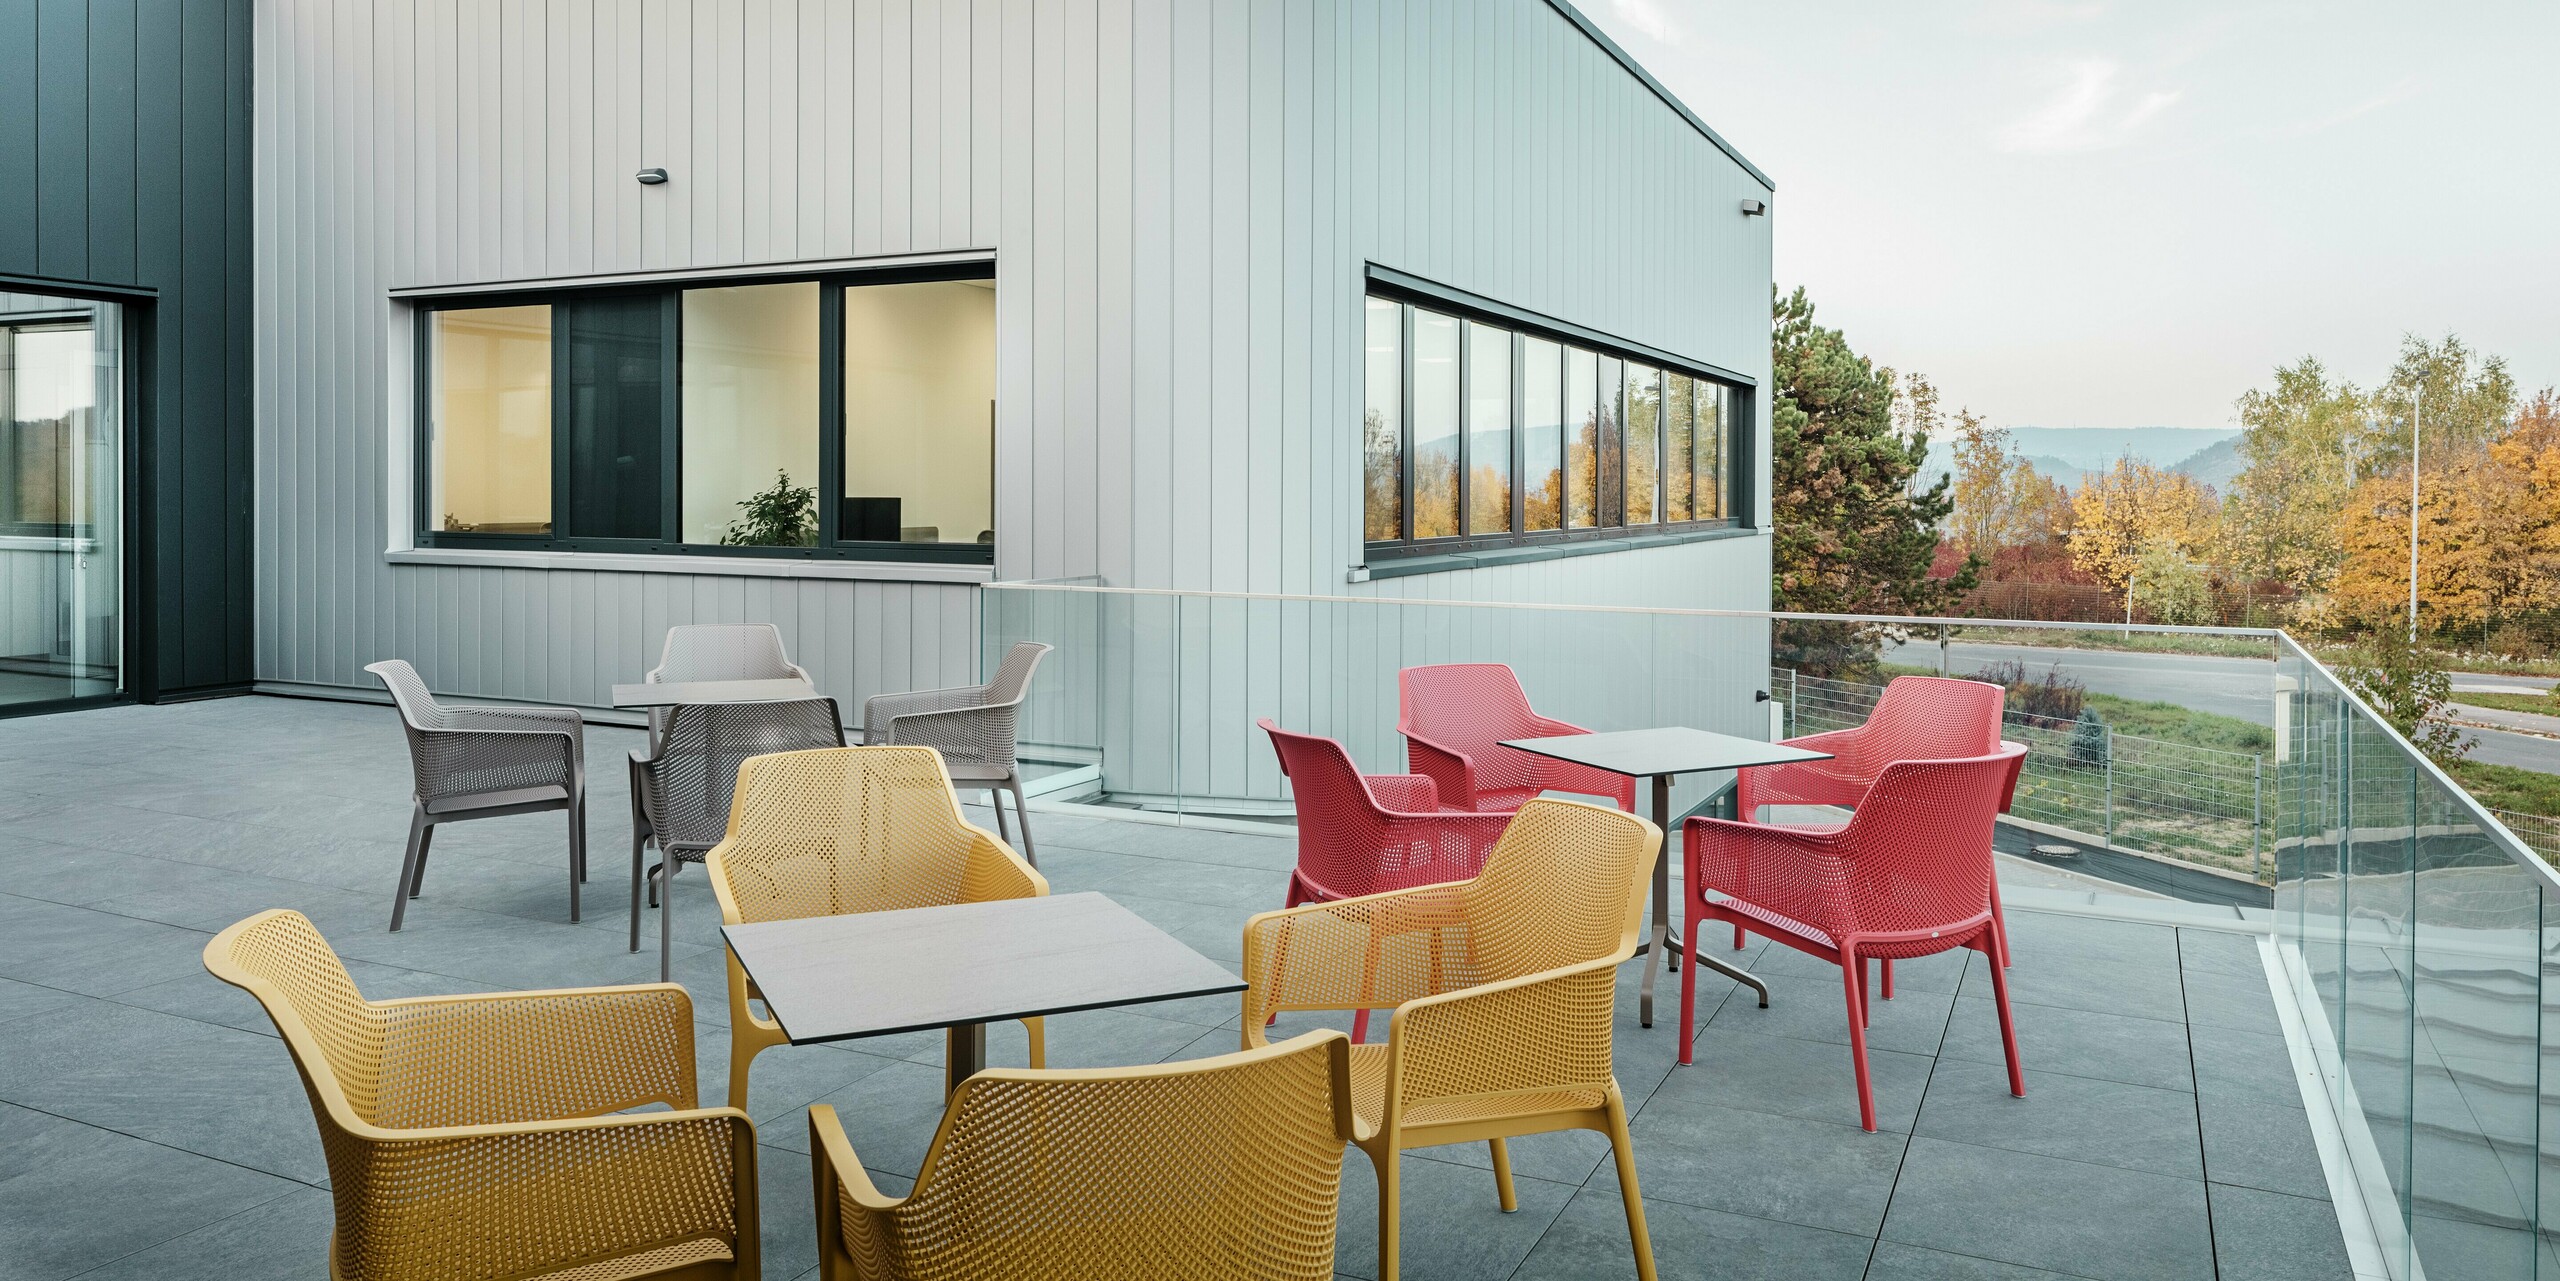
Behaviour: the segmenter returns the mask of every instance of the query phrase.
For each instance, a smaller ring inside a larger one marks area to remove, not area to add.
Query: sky
[[[1579,0],[1587,15],[1777,184],[1771,207],[1778,284],[1807,287],[1823,321],[1881,364],[1928,374],[1946,397],[2003,425],[2236,427],[2233,400],[2306,354],[2362,386],[2383,378],[2404,333],[2457,334],[2478,350],[2503,356],[2527,392],[2560,380],[2560,3],[2544,0],[2407,3],[2146,0]]]

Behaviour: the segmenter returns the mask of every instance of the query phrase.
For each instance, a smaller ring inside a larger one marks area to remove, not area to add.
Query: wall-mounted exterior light
[[[667,183],[669,179],[667,170],[659,167],[641,169],[636,175],[637,181],[643,185],[659,185]]]
[[[1740,211],[1745,216],[1764,216],[1767,211],[1767,206],[1764,201],[1757,199],[1746,199],[1740,202]]]

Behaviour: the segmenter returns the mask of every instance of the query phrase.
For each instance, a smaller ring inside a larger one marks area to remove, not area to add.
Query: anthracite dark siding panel
[[[145,355],[138,487],[128,498],[137,524],[127,602],[147,619],[140,649],[128,656],[128,683],[146,697],[244,686],[251,678],[252,309],[250,0],[0,0],[0,274],[154,290]]]

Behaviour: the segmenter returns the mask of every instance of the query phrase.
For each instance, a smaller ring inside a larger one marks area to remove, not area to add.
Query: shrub
[[[1971,679],[2002,686],[2006,691],[2006,713],[2028,725],[2055,728],[2077,721],[2084,711],[2087,693],[2085,685],[2064,673],[2058,662],[2040,676],[2031,675],[2024,663],[2013,660],[1988,665],[1975,672]]]
[[[2067,747],[2068,757],[2073,764],[2090,768],[2098,768],[2107,764],[2111,750],[2111,736],[2108,727],[2094,708],[2084,707],[2074,721]]]
[[[760,546],[812,546],[816,543],[817,517],[814,488],[793,486],[787,471],[778,470],[773,486],[737,503],[743,515],[729,525],[722,542],[731,545]]]

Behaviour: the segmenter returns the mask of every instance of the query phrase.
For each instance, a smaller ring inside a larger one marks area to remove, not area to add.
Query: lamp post
[[[2418,598],[2419,542],[2419,446],[2423,399],[2423,382],[2419,382],[2413,395],[2410,496],[2409,589],[2407,622],[2409,642],[2414,649]]]

